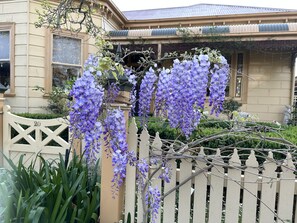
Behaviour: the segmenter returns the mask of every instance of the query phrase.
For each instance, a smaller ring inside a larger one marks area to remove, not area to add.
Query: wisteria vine
[[[200,121],[201,113],[204,109],[207,96],[207,90],[209,89],[209,103],[212,108],[211,113],[215,113],[217,116],[222,110],[222,106],[225,96],[225,89],[228,81],[229,67],[226,59],[222,56],[218,57],[220,62],[212,65],[208,55],[202,54],[198,56],[194,56],[192,60],[185,60],[181,61],[177,59],[174,60],[172,70],[166,70],[164,69],[160,72],[158,82],[156,83],[157,78],[152,68],[147,72],[143,79],[140,87],[139,110],[139,115],[142,117],[147,117],[155,88],[156,88],[155,98],[156,114],[166,114],[167,117],[172,128],[179,128],[186,137],[189,137],[196,128]]]
[[[145,204],[149,207],[148,211],[151,217],[151,221],[154,222],[159,209],[161,200],[160,189],[152,187],[145,179],[149,174],[149,163],[145,159],[137,160],[136,154],[130,153],[127,144],[126,129],[126,125],[123,111],[119,108],[108,105],[114,102],[120,91],[120,85],[119,81],[108,83],[108,76],[103,76],[110,73],[106,71],[106,63],[100,61],[104,59],[96,56],[90,56],[85,65],[83,74],[74,84],[70,94],[73,99],[71,103],[70,122],[70,128],[75,138],[83,137],[85,144],[85,155],[87,160],[91,163],[95,160],[96,154],[100,151],[101,141],[103,139],[107,147],[107,151],[112,160],[114,175],[112,180],[115,193],[123,183],[126,176],[126,165],[134,165],[137,170],[138,182],[139,190],[145,191]],[[222,105],[225,95],[225,89],[228,81],[229,67],[225,58],[219,54],[215,63],[207,53],[202,53],[191,58],[193,59],[174,59],[172,69],[158,69],[150,67],[145,73],[140,85],[139,100],[139,114],[146,121],[151,108],[152,100],[155,97],[156,114],[160,114],[168,118],[171,127],[180,129],[185,136],[189,137],[196,128],[200,121],[201,114],[204,109],[208,90],[209,92],[209,103],[211,107],[211,113],[219,114],[222,110]],[[131,101],[132,105],[136,103],[136,78],[131,69],[123,70],[123,74],[132,85]],[[160,165],[161,169],[159,178],[163,179],[166,183],[170,182],[170,166],[163,160],[157,159],[155,164]]]

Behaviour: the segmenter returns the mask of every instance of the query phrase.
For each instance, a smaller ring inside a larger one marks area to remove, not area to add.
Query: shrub
[[[100,202],[100,180],[97,171],[90,171],[84,160],[75,156],[66,168],[65,163],[63,158],[60,154],[60,160],[47,161],[40,157],[41,161],[41,166],[38,172],[34,168],[34,162],[27,168],[22,163],[23,155],[16,166],[10,159],[8,161],[12,169],[8,171],[9,176],[5,181],[0,184],[0,193],[2,197],[0,202],[5,209],[2,212],[2,218],[7,222],[40,222],[44,223],[71,222],[97,222]],[[95,167],[97,169],[98,161]]]
[[[204,143],[198,144],[201,146],[213,148],[233,147],[250,148],[268,148],[275,149],[286,148],[286,146],[276,142],[272,142],[267,140],[260,139],[257,134],[261,134],[262,136],[280,138],[280,136],[292,143],[297,145],[297,127],[289,126],[281,127],[273,123],[258,122],[254,123],[245,123],[245,128],[250,128],[254,130],[247,133],[232,132],[224,135],[218,138],[203,142]],[[194,131],[192,135],[187,141],[192,141],[223,132],[231,129],[233,125],[233,121],[227,121],[215,119],[207,119],[202,121],[198,128]],[[174,140],[177,138],[185,143],[186,139],[180,136],[180,132],[176,129],[171,128],[166,120],[159,118],[154,117],[149,120],[147,127],[149,133],[154,136],[158,131],[161,139],[165,139]],[[142,129],[138,120],[137,121],[139,128],[139,134]]]
[[[15,115],[17,115],[25,118],[38,119],[53,119],[63,117],[63,115],[61,114],[57,114],[49,113],[51,114],[41,113],[19,113]]]
[[[242,104],[235,100],[231,98],[232,99],[225,100],[223,104],[223,109],[222,113],[226,114],[229,120],[232,118],[232,114],[234,111],[238,111],[238,110],[242,105]]]

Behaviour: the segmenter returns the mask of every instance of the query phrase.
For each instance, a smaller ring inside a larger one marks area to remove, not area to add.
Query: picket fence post
[[[133,166],[127,165],[126,179],[125,184],[126,182],[125,200],[125,215],[124,222],[126,222],[129,214],[131,215],[131,223],[134,223],[136,195],[136,168]],[[129,147],[128,148],[130,152],[135,152],[133,153],[137,154],[138,139],[137,130],[138,132],[137,126],[135,120],[135,118],[133,118],[130,124],[128,132],[128,143]]]
[[[239,208],[241,180],[241,161],[240,161],[237,149],[234,149],[233,154],[230,160],[229,159],[229,164],[227,181],[226,206],[226,210],[225,221],[226,223],[231,222],[238,222]]]
[[[145,127],[140,136],[139,151],[139,159],[140,161],[145,160],[147,163],[149,156],[150,143],[149,142],[150,136],[146,128]],[[143,210],[144,210],[143,204],[144,202],[142,198],[143,198],[141,191],[138,191],[137,198],[137,222],[141,222],[139,223],[146,222],[146,221],[144,218],[144,214],[145,214]],[[148,178],[148,174],[144,177],[146,181]]]

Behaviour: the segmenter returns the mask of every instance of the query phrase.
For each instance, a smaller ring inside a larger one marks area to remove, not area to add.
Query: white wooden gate
[[[177,190],[175,190],[163,199],[156,223],[172,223],[176,222],[181,223],[219,223],[223,222],[230,223],[250,223],[297,222],[296,207],[296,193],[295,168],[293,164],[291,155],[288,153],[284,163],[278,167],[274,161],[272,152],[269,153],[260,171],[258,163],[253,149],[245,163],[241,160],[236,149],[234,149],[232,157],[228,160],[223,160],[218,149],[211,163],[206,164],[202,159],[197,161],[194,167],[190,161],[182,160],[178,169],[176,167],[176,162],[171,159],[172,174],[172,178],[169,184],[163,182],[156,177],[152,183],[162,188],[162,196],[166,193],[189,177],[196,175],[192,179],[184,184]],[[143,223],[148,223],[143,219],[141,197],[135,192],[136,178],[136,172],[135,167],[128,167],[127,171],[125,201],[125,213],[126,219],[129,212],[132,218],[132,222]],[[137,129],[135,123],[130,123],[128,139],[129,148],[141,157],[149,157],[149,151],[155,149],[161,149],[162,143],[157,133],[152,143],[148,132],[144,129],[140,136],[137,135]],[[203,157],[205,155],[203,149],[201,149],[199,156]],[[242,165],[246,165],[243,172]],[[226,169],[226,164],[229,164]]]
[[[54,119],[33,119],[25,118],[12,114],[9,106],[4,106],[3,123],[3,151],[5,156],[11,159],[14,163],[18,163],[21,154],[25,154],[23,161],[24,165],[27,166],[35,160],[37,154],[41,154],[46,159],[57,159],[59,154],[65,155],[66,149],[69,149],[69,138],[62,137],[62,134],[68,136],[68,127],[67,120],[62,118]],[[4,158],[4,167],[9,169],[9,165]],[[39,168],[40,162],[37,158],[35,168]]]

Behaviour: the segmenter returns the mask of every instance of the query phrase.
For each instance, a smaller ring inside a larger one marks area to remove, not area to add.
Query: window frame
[[[79,67],[83,68],[84,61],[87,59],[88,53],[88,35],[84,33],[82,33],[74,34],[69,31],[61,31],[57,32],[55,31],[47,30],[46,37],[46,60],[45,68],[46,72],[45,81],[45,95],[43,96],[47,97],[48,95],[52,90],[53,67],[53,65],[58,65],[74,67]],[[54,35],[65,37],[69,38],[78,39],[81,41],[81,65],[68,64],[66,63],[53,62],[53,47]]]
[[[8,31],[9,33],[9,39],[10,47],[9,51],[10,73],[10,80],[9,93],[4,93],[4,96],[7,97],[11,97],[15,96],[15,23],[0,23],[0,30],[1,32],[5,31],[4,32]]]
[[[246,51],[236,51],[232,52],[230,68],[231,69],[230,76],[230,87],[229,94],[228,98],[232,98],[232,99],[237,101],[243,104],[246,104],[247,102],[248,90],[248,81],[249,53]],[[243,55],[243,61],[242,80],[241,91],[241,95],[240,97],[236,97],[236,84],[238,55],[238,54],[242,53]]]

